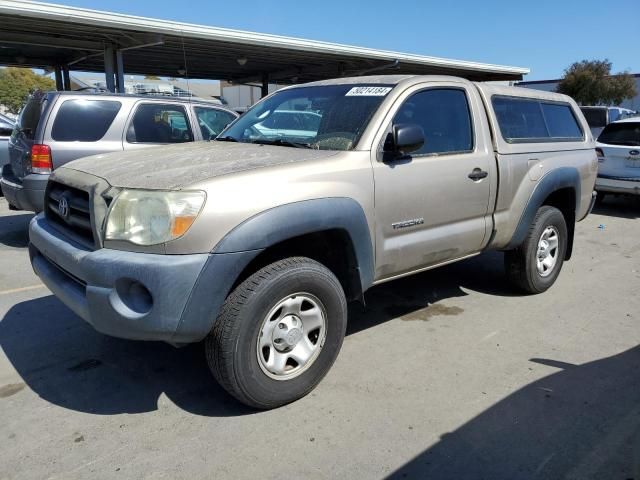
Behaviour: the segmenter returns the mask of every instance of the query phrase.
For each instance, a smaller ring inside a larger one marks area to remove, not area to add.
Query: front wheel
[[[347,320],[346,299],[340,283],[333,273],[321,264],[306,257],[292,257],[268,265],[247,278],[229,295],[205,344],[208,364],[215,378],[230,394],[249,406],[265,409],[277,407],[299,399],[311,391],[324,377],[336,359],[344,338]]]
[[[528,293],[540,293],[545,291],[553,285],[559,274],[565,257],[568,237],[566,221],[563,215],[557,208],[550,206],[544,206],[539,209],[524,241],[518,248],[505,252],[505,267],[508,278],[519,288]]]

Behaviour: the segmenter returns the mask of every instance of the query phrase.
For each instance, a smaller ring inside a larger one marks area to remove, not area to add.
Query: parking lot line
[[[23,287],[12,289],[11,289],[0,291],[0,295],[6,295],[16,293],[33,290],[41,288],[45,288],[44,287],[43,283],[38,285],[34,285]]]

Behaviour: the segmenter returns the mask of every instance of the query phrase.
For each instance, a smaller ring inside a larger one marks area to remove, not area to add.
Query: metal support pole
[[[104,58],[105,74],[106,84],[107,90],[111,92],[115,92],[114,73],[114,48],[110,45],[106,45],[104,51]]]
[[[267,72],[262,74],[261,96],[262,98],[266,97],[269,93],[268,89],[269,87],[269,81]]]
[[[116,50],[116,77],[117,93],[125,93],[124,67],[123,66],[123,55],[121,50]]]
[[[65,65],[65,66],[62,67],[62,74],[63,78],[64,90],[68,91],[72,90],[71,85],[69,67]]]
[[[59,91],[65,90],[64,89],[62,74],[62,71],[60,66],[54,66],[56,90]]]

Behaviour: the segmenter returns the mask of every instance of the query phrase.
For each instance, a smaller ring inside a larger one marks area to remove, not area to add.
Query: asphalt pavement
[[[44,288],[30,268],[27,251],[29,213],[8,211],[4,198],[0,203],[0,479],[125,479],[243,479],[332,478],[351,479],[402,478],[450,479],[640,479],[640,199],[610,199],[577,227],[573,260],[565,264],[555,287],[540,296],[521,296],[510,287],[502,273],[502,253],[488,253],[462,262],[373,288],[366,296],[367,305],[351,304],[348,335],[336,364],[314,393],[291,405],[268,412],[253,411],[237,403],[217,385],[207,370],[202,344],[179,349],[160,343],[127,341],[103,336],[79,319]]]

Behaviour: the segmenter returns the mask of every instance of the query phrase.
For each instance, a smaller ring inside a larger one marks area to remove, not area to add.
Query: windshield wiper
[[[225,136],[223,137],[216,137],[215,140],[216,141],[237,142],[239,141],[235,138],[231,136]]]
[[[272,145],[289,147],[300,148],[305,148],[312,149],[315,147],[309,143],[296,142],[280,139],[268,140],[270,139],[260,139],[258,140],[254,140],[249,143],[265,145]]]

